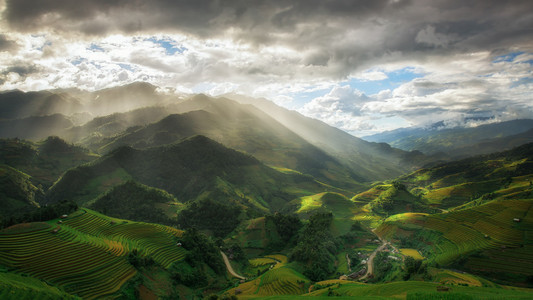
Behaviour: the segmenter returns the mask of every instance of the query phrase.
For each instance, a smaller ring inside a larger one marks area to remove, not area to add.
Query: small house
[[[513,221],[515,222],[519,222],[522,221],[518,218],[514,218]]]
[[[63,214],[61,217],[61,219],[64,219],[68,217],[68,215],[67,214]]]
[[[179,247],[182,247],[182,243],[180,242],[179,241],[176,245]]]

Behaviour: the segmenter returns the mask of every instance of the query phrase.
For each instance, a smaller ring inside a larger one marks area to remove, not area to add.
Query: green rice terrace
[[[176,246],[176,240],[182,235],[181,231],[161,225],[133,222],[106,217],[89,209],[82,209],[62,219],[45,222],[19,224],[0,231],[0,263],[6,271],[12,272],[22,278],[35,278],[40,280],[42,286],[55,286],[72,295],[90,299],[115,295],[125,283],[136,275],[137,270],[128,260],[128,255],[136,250],[139,255],[149,257],[164,268],[168,268],[171,264],[184,258],[186,252],[183,248]],[[35,289],[37,293],[42,287],[32,287],[36,284],[28,281],[29,289]],[[11,289],[17,294],[20,289],[15,284]],[[8,294],[9,287],[3,292]]]

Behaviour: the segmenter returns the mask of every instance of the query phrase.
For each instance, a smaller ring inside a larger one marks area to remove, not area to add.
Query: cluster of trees
[[[276,230],[283,242],[287,243],[288,242],[295,237],[302,226],[302,222],[297,216],[293,215],[288,215],[277,213],[275,214],[266,216],[266,222],[271,221],[275,224]]]
[[[112,190],[98,198],[90,207],[106,215],[119,218],[135,221],[150,222],[171,225],[176,225],[176,220],[167,217],[163,210],[156,207],[155,204],[172,202],[176,201],[174,197],[165,191],[158,189],[149,187],[134,181],[129,181],[112,189]]]
[[[195,288],[206,286],[209,272],[206,272],[206,266],[213,270],[217,274],[222,276],[225,272],[225,266],[220,251],[214,242],[208,237],[193,227],[184,233],[180,241],[187,252],[185,259],[175,263],[169,269],[171,276],[175,283],[184,285]]]
[[[240,222],[239,217],[241,213],[241,207],[234,205],[228,205],[217,202],[210,199],[203,199],[205,200],[194,201],[179,213],[177,222],[182,228],[187,230],[194,228],[211,231],[215,237],[223,237],[235,229]]]
[[[375,257],[374,260],[374,280],[377,281],[384,279],[386,277],[387,273],[392,272],[394,267],[392,262],[389,258],[390,253],[386,252],[378,252]]]
[[[151,266],[155,263],[152,257],[142,256],[139,254],[137,249],[133,249],[128,255],[128,262],[137,269],[139,269],[142,267],[147,267]]]
[[[427,264],[423,263],[422,260],[417,260],[407,255],[404,259],[405,272],[403,278],[404,280],[408,280],[412,276],[416,274],[421,274],[426,277],[428,276],[427,269]]]
[[[1,228],[5,228],[19,223],[34,222],[41,222],[51,220],[59,217],[65,214],[69,214],[77,210],[78,206],[75,202],[69,201],[62,201],[62,202],[33,209],[33,210],[17,214],[12,214],[9,216],[0,217],[0,224]]]
[[[220,245],[221,250],[229,256],[230,254],[232,258],[232,260],[239,261],[245,264],[249,263],[248,262],[246,255],[244,251],[241,246],[233,242],[234,243]]]
[[[302,263],[305,265],[304,275],[314,281],[320,281],[326,279],[335,269],[334,265],[335,257],[339,246],[337,242],[331,235],[329,229],[334,216],[330,213],[318,213],[311,216],[308,222],[304,227],[299,237],[297,245],[293,249],[291,255],[291,259]]]

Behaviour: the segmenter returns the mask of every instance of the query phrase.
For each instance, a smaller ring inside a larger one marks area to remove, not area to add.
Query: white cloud
[[[384,72],[375,70],[368,70],[358,75],[356,75],[353,77],[364,81],[378,81],[388,79],[388,77]]]
[[[362,129],[371,127],[371,125],[361,120],[360,115],[360,110],[364,103],[371,99],[360,91],[347,85],[340,86],[336,85],[326,95],[312,99],[311,101],[307,103],[299,110],[302,114],[319,119],[330,125],[340,128],[344,130],[353,132]]]

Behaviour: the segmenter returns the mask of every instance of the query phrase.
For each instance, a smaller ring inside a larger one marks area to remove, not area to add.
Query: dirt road
[[[382,251],[389,243],[385,241],[383,241],[383,242],[369,257],[367,261],[367,269],[366,274],[359,278],[359,280],[367,279],[366,278],[371,274],[373,274],[373,261],[378,252]]]
[[[230,274],[235,277],[241,279],[245,280],[246,278],[236,273],[233,269],[231,265],[227,256],[222,251],[220,252],[222,256],[227,269]]]

